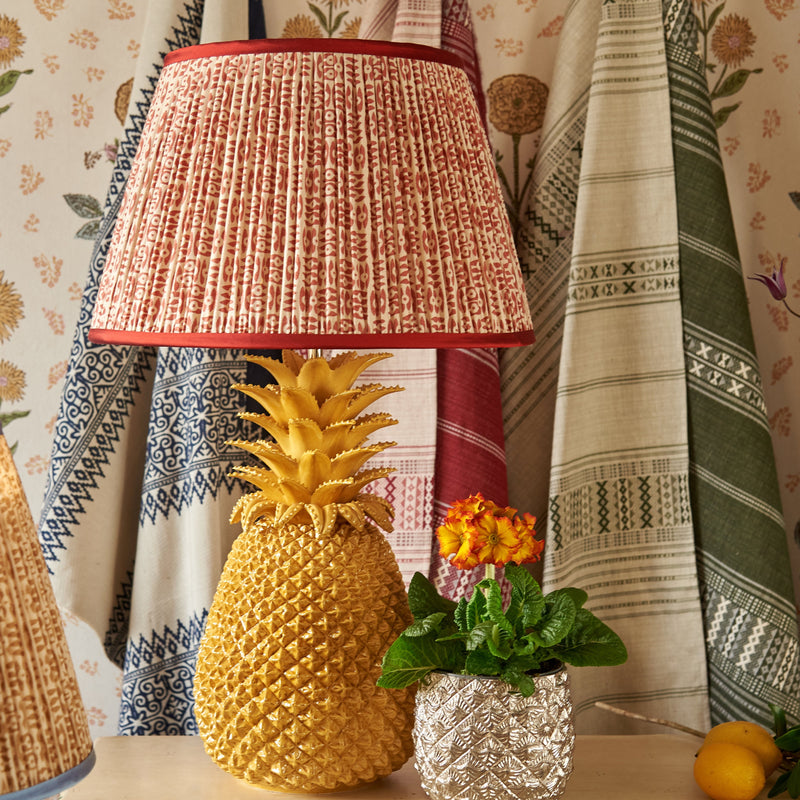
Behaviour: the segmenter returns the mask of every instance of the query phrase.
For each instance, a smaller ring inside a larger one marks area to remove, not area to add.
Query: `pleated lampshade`
[[[174,51],[166,57],[125,192],[95,304],[90,337],[95,342],[224,347],[486,347],[518,345],[533,341],[532,326],[517,257],[488,140],[466,75],[457,58],[436,48],[354,40],[264,40],[203,45]]]
[[[10,800],[35,800],[52,796],[77,782],[91,770],[95,759],[92,740],[59,613],[32,517],[7,442],[0,429],[0,797]]]

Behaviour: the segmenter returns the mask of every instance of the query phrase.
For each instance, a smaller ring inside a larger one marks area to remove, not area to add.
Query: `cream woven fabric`
[[[565,308],[557,389],[549,401],[555,406],[544,573],[546,585],[576,585],[588,590],[592,610],[619,632],[629,649],[629,662],[618,668],[572,670],[578,730],[589,733],[627,727],[591,706],[600,698],[636,711],[670,717],[702,729],[707,723],[705,660],[688,492],[688,454],[678,269],[677,219],[670,133],[669,99],[660,2],[602,4],[590,0],[571,4],[565,20],[533,193],[541,217],[563,228],[570,223],[557,206],[565,194],[562,175],[575,179],[576,200],[571,254],[566,241],[542,267],[555,289],[544,297],[562,296]],[[590,82],[572,71],[572,65],[583,60],[592,62]],[[550,355],[559,343],[555,333],[548,344],[538,343]]]

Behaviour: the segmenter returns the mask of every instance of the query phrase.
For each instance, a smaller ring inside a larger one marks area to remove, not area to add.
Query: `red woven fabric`
[[[437,357],[437,412],[438,416],[434,498],[435,525],[441,524],[451,502],[478,492],[502,506],[508,503],[507,477],[497,350],[439,350]],[[480,70],[467,0],[444,0],[442,20],[442,48],[455,53],[462,59],[485,124],[485,102],[481,85]],[[438,542],[434,536],[430,578],[441,593],[453,598],[469,593],[472,586],[484,577],[483,570],[459,571],[439,555]]]

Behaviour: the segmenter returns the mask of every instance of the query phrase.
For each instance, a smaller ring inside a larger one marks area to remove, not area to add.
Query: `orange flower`
[[[531,563],[538,561],[544,548],[544,542],[540,540],[535,539],[535,529],[536,517],[530,514],[524,513],[522,519],[516,518],[515,523],[517,528],[520,544],[512,559],[516,564]]]
[[[463,519],[449,518],[437,531],[440,544],[440,555],[445,558],[451,556],[453,565],[460,569],[470,569],[479,563],[477,557],[473,551],[473,547],[475,543],[474,527]]]
[[[451,564],[460,569],[470,569],[478,564],[491,564],[498,568],[512,561],[518,564],[527,563],[539,560],[544,544],[535,539],[535,517],[529,514],[517,515],[517,510],[509,507],[503,508],[477,493],[464,500],[457,501],[452,504],[443,524],[437,530],[440,546],[440,555],[445,558],[452,556]]]
[[[481,547],[478,552],[478,563],[491,564],[500,567],[512,560],[520,544],[518,533],[510,519],[504,516],[491,517],[491,524],[481,526],[483,535]]]

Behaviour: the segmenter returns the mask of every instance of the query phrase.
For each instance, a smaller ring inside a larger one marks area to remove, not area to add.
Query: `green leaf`
[[[486,639],[486,643],[490,652],[495,656],[501,659],[508,659],[513,652],[511,642],[514,633],[504,629],[494,623],[490,623],[491,627],[489,634]]]
[[[457,604],[450,599],[442,597],[430,581],[420,572],[416,572],[410,582],[408,593],[409,606],[415,619],[423,619],[437,612],[443,612],[448,615],[453,612]]]
[[[423,678],[436,669],[459,672],[463,669],[465,654],[463,646],[457,643],[445,643],[436,641],[435,636],[419,637],[409,640],[402,634],[389,648],[383,658],[381,674],[377,681],[377,687],[396,689],[404,688]]]
[[[707,26],[706,30],[708,31],[712,28],[725,6],[724,2],[714,9],[708,19]]]
[[[767,797],[769,798],[777,796],[786,790],[790,775],[788,772],[782,774],[776,779],[775,783],[768,793]]]
[[[30,410],[25,411],[17,411],[2,413],[0,413],[0,427],[4,427],[14,420],[26,417],[30,414]]]
[[[712,94],[711,99],[730,96],[736,93],[742,89],[750,75],[762,72],[762,69],[755,69],[751,70],[743,69],[739,69],[732,73],[725,79],[720,87]]]
[[[486,650],[474,650],[467,653],[464,666],[464,670],[467,674],[474,675],[499,675],[502,668],[502,662]]]
[[[460,632],[468,632],[467,615],[467,598],[461,597],[454,611],[454,620]]]
[[[576,610],[582,608],[588,598],[588,594],[584,590],[573,587],[565,587],[555,591],[569,595],[573,602],[576,608]]]
[[[505,577],[512,586],[511,601],[505,615],[512,625],[521,627],[523,632],[528,628],[534,626],[540,619],[545,607],[545,601],[540,586],[529,572],[522,565],[508,564],[505,568]]]
[[[473,592],[472,598],[468,601],[466,609],[466,620],[468,629],[472,629],[477,625],[487,619],[486,608],[486,599],[482,591],[478,590],[477,586]]]
[[[86,223],[75,233],[75,239],[92,240],[96,239],[100,226],[101,222],[100,218]]]
[[[509,637],[513,637],[514,633],[514,629],[504,613],[503,607],[502,592],[499,583],[493,579],[486,579],[477,584],[476,589],[483,592],[486,599],[486,611],[489,618],[495,625]]]
[[[103,210],[98,200],[89,195],[83,194],[74,194],[70,193],[62,196],[72,210],[80,217],[93,220],[103,216]]]
[[[515,653],[507,660],[507,667],[510,669],[515,669],[521,672],[532,672],[537,670],[541,664],[541,659],[535,655],[519,655]]]
[[[10,92],[14,87],[19,77],[24,74],[30,74],[34,71],[31,68],[23,71],[15,70],[10,70],[0,75],[0,97]]]
[[[789,774],[787,785],[787,790],[791,798],[797,798],[800,794],[800,764],[796,764]]]
[[[551,647],[561,641],[570,631],[575,623],[577,610],[570,591],[561,589],[550,593],[545,597],[545,611],[541,619],[534,629],[530,631],[531,636],[540,646]]]
[[[773,729],[777,737],[779,737],[787,731],[787,723],[785,711],[780,707],[772,703],[768,704],[773,716]]]
[[[437,631],[440,624],[447,616],[444,612],[437,612],[421,620],[417,620],[404,631],[402,635],[412,638],[423,636],[433,631]]]
[[[513,647],[515,655],[522,657],[532,656],[539,648],[540,646],[536,640],[529,633],[522,637],[522,638],[515,641]]]
[[[552,656],[573,666],[609,666],[624,663],[627,659],[627,649],[617,634],[585,608],[577,610],[574,627],[562,641],[550,649]]]
[[[737,103],[733,105],[721,108],[714,112],[713,116],[715,127],[720,128],[734,111],[738,109],[741,103]]]
[[[6,112],[11,108],[11,104],[7,104],[4,106],[0,107],[0,115],[4,114]]]
[[[489,619],[472,628],[464,634],[460,634],[467,650],[468,651],[476,650],[486,643],[492,632],[493,624]]]
[[[800,749],[800,726],[794,726],[780,736],[775,739],[775,743],[780,749],[792,751]]]
[[[524,671],[519,669],[514,665],[509,665],[500,673],[500,677],[509,684],[518,690],[523,697],[529,697],[535,692],[536,688],[533,677]]]

